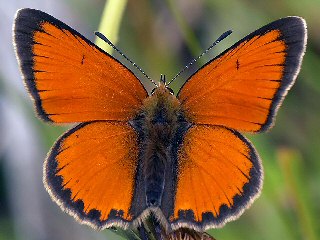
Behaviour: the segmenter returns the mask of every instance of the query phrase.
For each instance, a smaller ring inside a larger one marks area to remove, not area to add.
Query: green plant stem
[[[103,12],[98,30],[98,31],[102,33],[114,44],[116,44],[118,40],[118,36],[121,22],[125,8],[126,8],[127,0],[107,0]],[[111,54],[113,49],[106,43],[101,39],[100,38],[96,38],[96,44],[101,48],[110,54]]]

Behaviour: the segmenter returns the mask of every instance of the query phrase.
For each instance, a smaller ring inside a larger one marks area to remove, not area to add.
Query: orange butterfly
[[[64,23],[39,10],[23,9],[17,12],[14,27],[14,44],[25,84],[33,98],[38,116],[45,121],[55,123],[81,123],[60,137],[52,148],[44,164],[44,184],[52,199],[65,211],[81,222],[100,230],[114,226],[125,228],[140,225],[152,212],[168,232],[184,227],[200,231],[222,226],[227,222],[237,219],[260,194],[263,177],[263,172],[259,157],[253,145],[240,132],[263,132],[272,127],[278,108],[297,77],[306,45],[306,25],[304,19],[297,17],[287,17],[271,23],[255,31],[206,64],[188,79],[175,97],[163,78],[150,96],[139,80],[129,69]]]

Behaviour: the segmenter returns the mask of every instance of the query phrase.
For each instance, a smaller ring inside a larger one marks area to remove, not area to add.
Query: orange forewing
[[[281,32],[278,30],[273,30],[261,36],[257,35],[240,43],[206,65],[195,74],[184,86],[179,94],[180,99],[190,120],[199,124],[204,124],[221,125],[243,131],[259,131],[266,122],[269,114],[273,99],[278,90],[281,85],[284,69],[286,44],[283,40],[279,39]]]
[[[98,223],[93,227],[100,227],[104,221],[123,220],[129,221],[133,219],[129,212],[131,205],[133,195],[135,180],[135,176],[138,158],[137,137],[135,132],[128,124],[122,123],[115,123],[102,121],[82,124],[71,130],[62,136],[53,147],[45,163],[45,183],[52,197],[65,208],[73,213],[79,218],[86,221],[90,212],[94,210],[99,212]],[[72,204],[67,204],[70,200],[74,203],[82,201],[83,205],[82,209],[72,209]],[[70,191],[69,199],[65,199],[68,195],[63,192]],[[110,216],[111,211],[118,213],[114,216]],[[93,216],[89,219],[93,222]],[[62,181],[57,185],[58,181]]]
[[[39,11],[26,9],[18,12],[15,27],[15,41],[21,69],[24,75],[26,84],[35,101],[38,113],[42,119],[58,123],[81,122],[96,120],[128,120],[135,114],[148,94],[141,83],[130,70],[75,31],[53,17]],[[30,19],[28,11],[35,11]]]
[[[177,188],[174,206],[174,214],[171,221],[179,220],[180,227],[187,221],[196,223],[207,222],[211,227],[215,227],[224,222],[228,221],[225,215],[227,211],[230,211],[229,217],[235,218],[257,195],[261,187],[262,179],[262,167],[258,156],[252,145],[240,133],[223,127],[215,126],[198,125],[190,128],[186,134],[178,156],[179,163],[178,170]],[[193,219],[188,218],[188,211],[192,211]],[[221,212],[222,207],[225,207],[224,213]],[[206,219],[202,216],[209,213]],[[221,218],[223,221],[219,222]]]
[[[42,107],[53,122],[80,122],[92,120],[129,120],[141,105],[141,100],[147,97],[147,94],[139,81],[128,69],[100,50],[89,44],[80,37],[66,30],[63,31],[50,23],[45,22],[41,25],[44,32],[36,32],[34,36],[35,43],[33,50],[35,55],[34,60],[35,79],[37,88],[42,102]]]

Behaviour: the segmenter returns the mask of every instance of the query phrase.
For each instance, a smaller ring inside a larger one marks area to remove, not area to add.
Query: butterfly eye
[[[167,90],[173,95],[174,95],[174,91],[170,88],[167,87]]]

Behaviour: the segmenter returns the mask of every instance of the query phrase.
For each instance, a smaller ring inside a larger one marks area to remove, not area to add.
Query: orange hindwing
[[[44,164],[44,181],[47,189],[54,200],[65,210],[82,222],[86,223],[95,228],[104,228],[116,224],[125,227],[127,223],[136,217],[130,211],[135,182],[135,175],[137,166],[138,156],[137,136],[132,127],[124,123],[115,123],[103,121],[87,123],[81,124],[70,130],[57,140]]]

